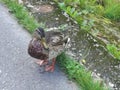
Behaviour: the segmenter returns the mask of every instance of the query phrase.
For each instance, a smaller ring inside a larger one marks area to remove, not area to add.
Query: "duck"
[[[64,35],[65,34],[60,31],[53,30],[49,31],[47,31],[45,32],[43,28],[40,27],[36,29],[33,34],[29,44],[28,47],[28,53],[30,56],[35,58],[39,60],[36,63],[40,65],[40,66],[45,65],[45,71],[48,71],[53,72],[55,68],[56,58],[58,55],[65,51],[66,43],[67,45],[69,37]],[[51,61],[51,63],[49,66],[49,62]]]

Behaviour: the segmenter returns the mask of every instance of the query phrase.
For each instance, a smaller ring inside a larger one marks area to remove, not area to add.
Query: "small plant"
[[[112,44],[108,44],[107,47],[108,51],[117,59],[120,60],[120,50],[118,50],[116,46]]]
[[[75,19],[75,22],[76,20],[78,24],[81,24],[82,20],[82,19],[79,14],[78,12],[74,7],[70,6],[66,6],[64,2],[63,3],[59,3],[60,8],[65,11],[66,11],[67,14],[74,19]]]

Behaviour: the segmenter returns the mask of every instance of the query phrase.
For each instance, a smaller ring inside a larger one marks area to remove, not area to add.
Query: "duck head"
[[[43,28],[39,27],[36,31],[39,36],[39,38],[41,41],[45,49],[49,49],[48,48],[45,37],[45,32]]]

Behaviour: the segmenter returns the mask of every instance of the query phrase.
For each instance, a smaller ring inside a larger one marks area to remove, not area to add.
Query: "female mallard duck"
[[[52,59],[52,64],[48,66],[45,67],[45,71],[49,71],[53,72],[54,70],[55,63],[56,59],[55,59],[57,55],[61,53],[64,49],[65,46],[63,46],[67,43],[67,39],[69,38],[65,37],[64,38],[64,34],[58,31],[51,31],[43,32],[45,31],[41,28],[38,28],[33,34],[32,40],[31,40],[28,48],[28,52],[30,55],[31,56],[35,58],[40,59],[37,63],[37,64],[42,65],[48,64],[48,61]]]

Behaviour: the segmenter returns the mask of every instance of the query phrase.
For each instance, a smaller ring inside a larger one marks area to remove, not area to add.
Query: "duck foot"
[[[37,64],[41,66],[48,64],[48,60],[40,60],[36,61]]]
[[[45,69],[46,72],[50,71],[51,72],[55,71],[54,70],[54,66],[50,65],[51,66],[46,66]]]
[[[53,72],[55,68],[55,64],[56,60],[54,57],[52,60],[52,64],[48,66],[45,67],[45,71],[46,71],[49,72],[47,71]]]

